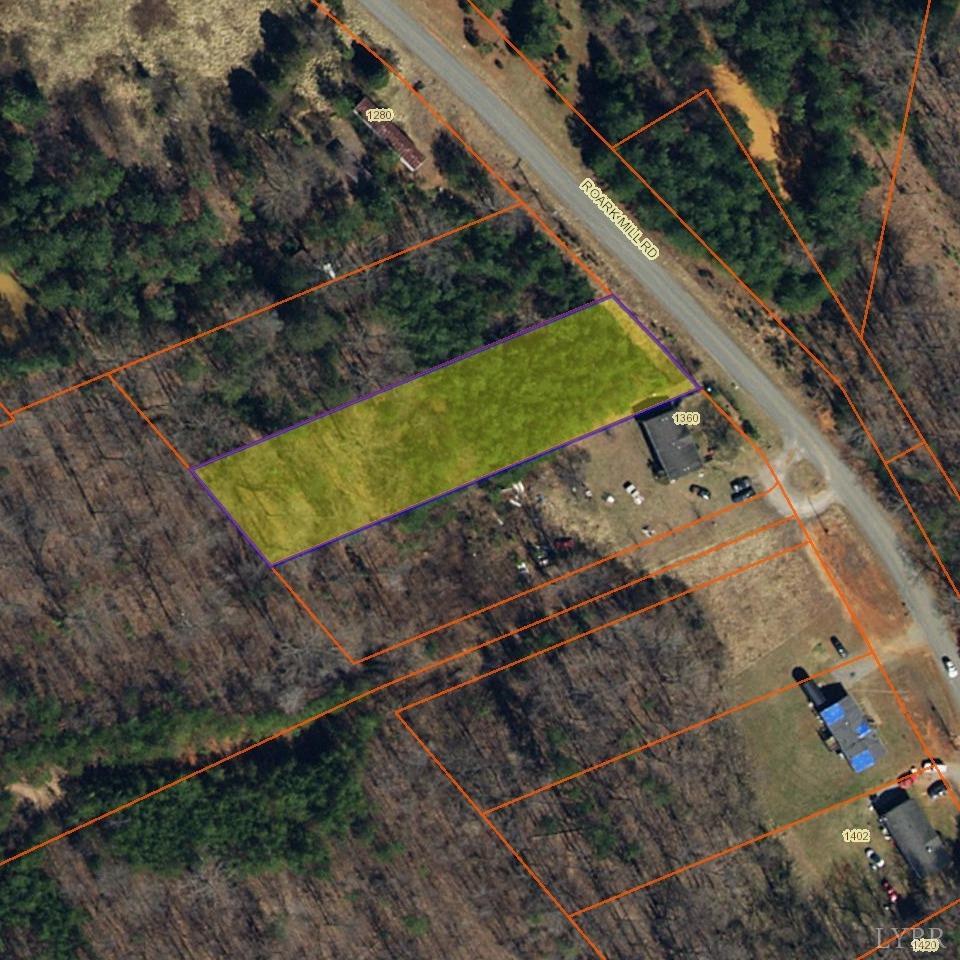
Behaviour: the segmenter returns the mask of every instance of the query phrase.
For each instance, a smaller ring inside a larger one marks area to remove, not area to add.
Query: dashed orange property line
[[[885,460],[885,464],[889,465],[894,463],[925,446],[924,441],[920,441],[915,444],[901,451],[897,454]]]
[[[803,680],[794,682],[756,696],[740,704],[727,708],[712,715],[617,754],[592,764],[564,777],[559,778],[512,798],[485,809],[484,813],[488,815],[498,812],[567,783],[639,754],[664,743],[772,698],[801,687],[808,682],[836,672],[862,660],[871,658],[871,652],[867,651],[810,675]]]
[[[562,648],[579,640],[628,621],[638,616],[736,576],[786,555],[797,551],[809,545],[809,540],[804,540],[781,549],[701,582],[669,596],[595,626],[480,674],[418,699],[402,706],[399,710],[403,712],[417,708],[468,686]],[[696,556],[669,566],[674,567],[692,561]],[[648,579],[667,570],[663,568],[645,577]]]
[[[703,516],[641,541],[632,544],[535,585],[488,604],[359,658],[349,657],[354,664],[362,664],[489,612],[612,561],[696,527],[700,524],[761,500],[779,488],[779,483],[740,503],[728,505]],[[312,619],[333,639],[332,632],[322,624],[319,617],[305,601],[298,596],[298,600]],[[520,629],[529,628],[530,624]]]
[[[288,296],[173,343],[27,403],[8,413],[10,418],[58,398],[132,368],[265,313],[408,254],[463,231],[494,219],[521,207],[522,203],[518,201],[490,213],[352,269],[334,278],[328,279]]]
[[[574,918],[611,904],[640,891],[682,874],[692,869],[722,858],[730,854],[787,831],[804,823],[899,784],[901,780],[898,778],[872,787],[855,795],[836,802],[751,838],[732,845],[722,850],[665,873],[660,876],[633,886],[589,905],[570,912],[570,916]]]
[[[471,808],[512,855],[543,893],[589,947],[599,960],[606,960],[605,956],[598,946],[587,934],[583,928],[565,908],[545,883],[484,812],[454,776],[450,772],[405,719],[400,711],[396,711],[395,716],[419,746],[444,775]]]
[[[113,385],[120,394],[132,407],[173,455],[184,469],[189,470],[190,465],[175,446],[140,407],[133,398],[112,375],[107,375],[106,379]]]
[[[860,331],[861,339],[865,334],[867,325],[888,221],[894,199],[896,183],[904,149],[908,124],[915,90],[918,78],[932,0],[927,0],[922,22],[919,41],[917,47],[900,130],[882,217],[868,289],[865,301]]]
[[[664,113],[635,130],[617,142],[612,144],[612,148],[617,149],[637,136],[653,127],[653,126],[694,102],[709,92],[708,88],[704,88],[673,107]]]

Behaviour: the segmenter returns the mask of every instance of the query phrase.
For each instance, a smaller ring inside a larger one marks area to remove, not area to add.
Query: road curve
[[[814,423],[769,379],[757,364],[706,310],[659,262],[647,261],[579,188],[579,172],[567,169],[550,148],[504,100],[395,0],[357,0],[400,44],[441,78],[458,99],[475,111],[491,130],[533,171],[581,231],[588,232],[632,277],[641,282],[680,326],[745,390],[755,399],[781,432],[786,445],[792,446],[821,470],[832,490],[882,562],[909,611],[937,658],[947,655],[956,656],[950,631],[937,606],[932,588],[919,575],[901,548],[897,531],[881,505],[866,490],[863,483],[845,463]],[[960,708],[960,688],[950,685],[955,704]]]

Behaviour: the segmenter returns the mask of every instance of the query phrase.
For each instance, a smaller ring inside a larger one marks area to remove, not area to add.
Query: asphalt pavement
[[[960,662],[951,631],[937,607],[933,590],[918,574],[902,548],[896,528],[886,512],[806,413],[796,406],[660,261],[648,261],[579,188],[580,171],[568,169],[547,143],[491,88],[395,0],[356,0],[414,56],[436,73],[458,99],[471,108],[542,183],[579,231],[590,235],[623,269],[642,284],[673,318],[739,387],[751,395],[781,432],[785,445],[794,448],[821,471],[836,497],[882,562],[913,619],[938,660],[947,654]],[[960,710],[960,680],[950,684],[955,704]]]

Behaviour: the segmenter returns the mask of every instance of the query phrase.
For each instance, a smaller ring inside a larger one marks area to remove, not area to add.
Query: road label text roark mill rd
[[[645,237],[643,232],[625,212],[621,210],[591,178],[584,178],[579,187],[631,242],[651,261],[656,260],[660,253],[659,248],[649,238]]]

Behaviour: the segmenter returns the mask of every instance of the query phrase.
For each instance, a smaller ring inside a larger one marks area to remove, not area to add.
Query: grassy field
[[[670,360],[616,302],[606,300],[366,400],[344,408],[210,464],[196,471],[272,563],[382,518],[684,392],[691,385]]]

